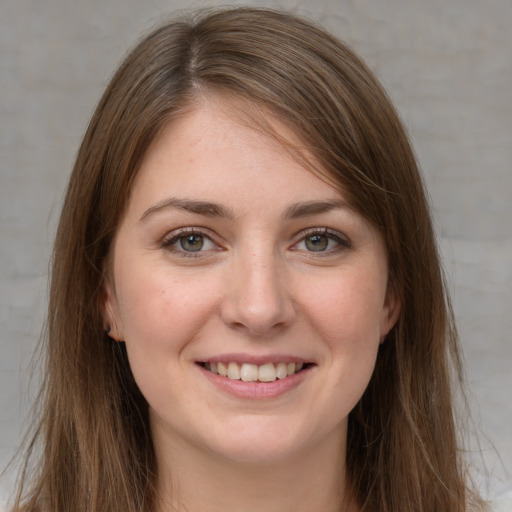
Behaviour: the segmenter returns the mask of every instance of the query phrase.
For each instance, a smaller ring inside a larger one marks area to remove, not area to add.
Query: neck
[[[306,452],[294,455],[284,460],[270,463],[251,463],[228,460],[220,456],[205,452],[198,448],[176,443],[168,444],[165,451],[160,443],[157,447],[159,474],[158,489],[159,501],[158,512],[217,512],[229,510],[242,510],[246,512],[311,512],[319,510],[326,512],[354,512],[345,486],[345,439],[332,439],[319,446],[315,446]]]

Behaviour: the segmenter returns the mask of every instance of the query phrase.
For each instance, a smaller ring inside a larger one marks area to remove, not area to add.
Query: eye
[[[325,235],[316,234],[308,236],[304,239],[304,243],[306,248],[311,251],[326,251],[329,247],[329,242],[333,242]]]
[[[191,234],[189,235],[183,236],[178,239],[179,246],[185,251],[190,252],[196,252],[202,250],[205,244],[205,237],[202,235]]]
[[[187,229],[183,229],[169,234],[162,242],[162,247],[175,253],[180,253],[183,255],[192,256],[193,253],[198,253],[215,250],[219,250],[219,246],[213,242],[211,238],[204,233],[196,230]]]
[[[334,253],[351,247],[349,241],[341,234],[326,228],[321,229],[314,229],[302,234],[302,239],[292,247],[293,250],[297,250],[309,252],[328,253]]]

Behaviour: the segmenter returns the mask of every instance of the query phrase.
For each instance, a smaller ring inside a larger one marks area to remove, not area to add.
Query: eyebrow
[[[229,219],[233,219],[235,216],[231,210],[223,206],[211,202],[186,199],[180,199],[172,197],[164,200],[149,208],[144,212],[139,221],[143,223],[157,213],[169,209],[178,209],[208,217],[219,217]],[[325,213],[337,209],[354,209],[344,200],[341,199],[337,200],[326,200],[299,202],[291,205],[286,209],[283,215],[283,219],[295,219]]]
[[[345,200],[340,199],[338,200],[326,200],[302,202],[296,203],[288,207],[283,216],[286,219],[294,219],[319,214],[326,213],[338,209],[348,209],[353,210],[353,207]]]
[[[170,198],[164,200],[149,208],[144,212],[140,219],[140,222],[144,222],[157,213],[167,209],[180,209],[189,212],[209,217],[234,218],[234,214],[228,209],[220,205],[211,202],[191,200],[187,199]]]

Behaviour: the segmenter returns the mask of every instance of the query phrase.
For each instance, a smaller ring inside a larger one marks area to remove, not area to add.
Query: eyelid
[[[291,250],[299,250],[295,248],[299,243],[304,241],[308,236],[319,235],[327,236],[329,238],[336,241],[339,245],[337,248],[325,251],[318,251],[315,255],[315,251],[306,251],[316,256],[331,255],[345,249],[352,249],[352,244],[348,237],[341,232],[327,227],[314,227],[312,228],[308,228],[298,233],[296,237],[296,241],[291,245]]]
[[[192,235],[201,236],[211,241],[216,247],[213,251],[217,251],[224,250],[218,236],[207,228],[194,226],[195,227],[189,227],[187,226],[170,231],[161,239],[160,244],[162,248],[167,250],[182,257],[196,258],[201,257],[205,257],[207,253],[212,253],[212,249],[196,251],[197,252],[189,251],[179,250],[172,247],[180,238]]]
[[[161,239],[160,244],[162,248],[167,250],[182,257],[194,258],[205,257],[213,251],[214,252],[225,250],[219,236],[208,228],[195,226],[187,226],[170,231]],[[347,236],[341,232],[327,227],[311,227],[301,231],[295,236],[295,240],[291,246],[290,250],[310,253],[316,257],[329,256],[353,247]],[[194,235],[201,236],[208,239],[216,246],[215,249],[200,250],[196,252],[176,249],[172,247],[179,239],[188,235]],[[302,242],[309,236],[318,235],[326,236],[337,243],[338,247],[324,251],[304,251],[297,248],[297,245]]]

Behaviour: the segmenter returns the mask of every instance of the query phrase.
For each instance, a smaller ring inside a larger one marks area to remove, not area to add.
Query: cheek
[[[190,275],[177,276],[169,272],[167,268],[162,267],[139,273],[121,281],[118,292],[118,301],[125,337],[128,343],[147,344],[179,345],[186,343],[207,319],[214,308],[217,300],[214,283],[206,276],[199,277]]]
[[[363,393],[372,375],[379,347],[381,320],[384,313],[385,280],[375,274],[354,272],[349,275],[339,275],[337,279],[332,279],[321,287],[315,289],[303,306],[308,313],[309,321],[313,332],[318,334],[325,345],[327,363],[330,368],[332,377],[327,384],[334,400],[333,407],[338,407],[345,414],[355,405]]]
[[[303,306],[315,328],[335,348],[342,344],[356,344],[361,347],[367,343],[372,344],[379,341],[381,323],[384,314],[385,286],[384,280],[378,276],[372,276],[362,273],[353,273],[346,275],[335,276],[321,286],[313,287],[314,291],[302,299]]]
[[[171,403],[175,409],[181,404],[180,397],[188,393],[184,371],[187,353],[186,349],[192,344],[196,336],[215,310],[217,298],[212,280],[205,282],[205,277],[199,279],[173,275],[165,268],[153,268],[145,272],[140,270],[135,274],[137,266],[131,265],[131,274],[124,274],[125,279],[119,279],[118,296],[119,308],[124,330],[126,347],[132,373],[142,393],[153,409],[165,411]]]

